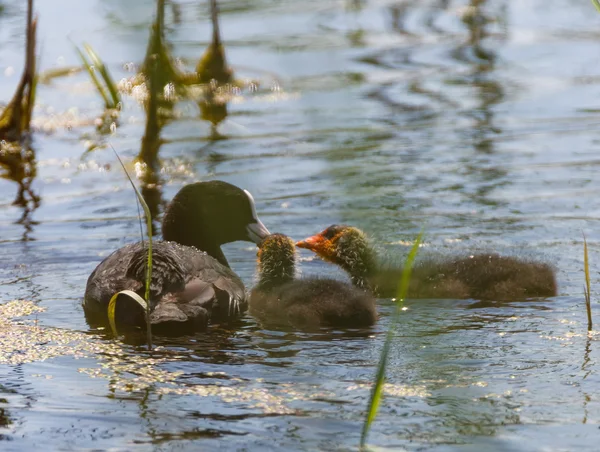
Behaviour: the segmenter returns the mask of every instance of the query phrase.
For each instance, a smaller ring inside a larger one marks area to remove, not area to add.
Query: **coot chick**
[[[375,300],[371,293],[338,280],[321,278],[311,278],[295,279],[295,248],[293,240],[283,234],[272,234],[265,238],[260,247],[258,254],[258,267],[259,281],[250,294],[250,313],[265,323],[306,328],[312,328],[324,326],[343,327],[366,327],[374,324],[377,319]]]
[[[250,193],[221,180],[190,184],[182,188],[173,199],[165,212],[162,229],[164,241],[153,241],[153,265],[150,296],[151,322],[155,331],[166,334],[182,334],[205,328],[208,321],[230,320],[241,314],[247,307],[244,284],[231,269],[221,249],[222,244],[242,240],[259,244],[269,233],[257,216],[253,199]],[[116,250],[99,264],[88,279],[83,304],[89,324],[107,324],[107,308],[112,295],[123,290],[132,290],[144,297],[148,246],[144,243],[135,243]],[[143,313],[136,303],[119,303],[116,307],[116,319],[119,326],[145,326]]]
[[[550,265],[532,260],[508,256],[502,256],[495,253],[480,253],[473,256],[436,259],[431,258],[417,263],[413,269],[408,294],[412,298],[443,298],[492,300],[503,301],[552,296],[558,294],[554,270]],[[298,243],[295,246],[311,250],[325,260],[338,265],[347,272],[354,284],[358,287],[372,290],[380,297],[394,297],[403,268],[381,265],[365,234],[354,226],[334,225]]]

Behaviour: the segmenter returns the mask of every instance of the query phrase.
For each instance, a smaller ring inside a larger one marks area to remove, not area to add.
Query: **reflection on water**
[[[504,88],[493,73],[497,57],[494,51],[486,47],[483,41],[490,35],[489,29],[491,25],[501,22],[499,15],[486,14],[484,8],[488,6],[486,1],[478,0],[473,0],[463,13],[462,20],[469,32],[469,38],[466,44],[457,48],[453,53],[454,57],[459,61],[471,65],[472,69],[471,73],[455,83],[469,86],[475,90],[475,97],[480,101],[467,115],[473,120],[473,130],[471,138],[473,148],[480,156],[471,164],[467,164],[472,175],[476,180],[478,187],[473,196],[474,201],[484,204],[496,205],[497,201],[490,199],[490,194],[499,187],[506,183],[507,171],[497,165],[491,168],[485,156],[495,152],[493,136],[503,132],[495,123],[493,110],[495,106],[504,100]],[[506,14],[506,10],[499,12]]]
[[[12,203],[22,209],[22,213],[20,217],[16,222],[24,227],[22,240],[30,240],[33,227],[36,223],[32,218],[33,212],[39,207],[41,200],[40,196],[36,194],[32,187],[32,185],[37,173],[35,159],[35,152],[30,144],[21,144],[2,140],[0,143],[0,166],[4,171],[0,176],[16,183],[18,187],[16,195]],[[29,138],[23,143],[30,143]]]
[[[159,207],[162,203],[161,187],[163,183],[160,178],[161,164],[159,157],[159,151],[162,144],[161,133],[164,126],[174,118],[173,110],[179,93],[185,96],[196,93],[194,86],[201,85],[199,105],[202,119],[211,123],[211,141],[223,138],[217,131],[217,127],[227,116],[228,92],[232,87],[233,74],[227,63],[220,35],[218,20],[218,8],[216,0],[210,2],[212,28],[212,40],[197,65],[195,74],[181,74],[172,58],[164,36],[165,24],[165,0],[158,0],[155,20],[151,28],[145,60],[142,66],[142,75],[147,93],[144,105],[146,113],[146,125],[138,158],[143,164],[140,178],[142,183],[142,194],[149,207],[153,221],[153,235],[157,231],[156,219],[159,214]],[[177,21],[177,13],[173,20]]]
[[[369,440],[374,446],[398,450],[596,450],[598,430],[598,333],[587,334],[582,288],[581,229],[587,232],[592,269],[600,259],[596,229],[598,205],[597,146],[597,16],[588,4],[553,0],[543,8],[534,3],[476,0],[303,2],[223,1],[218,25],[227,41],[221,67],[236,75],[233,81],[200,85],[194,72],[200,56],[215,44],[215,23],[207,1],[62,2],[39,2],[44,71],[78,64],[64,33],[64,10],[75,18],[69,26],[76,42],[90,42],[122,85],[131,84],[114,130],[98,130],[93,119],[103,111],[86,74],[74,71],[40,86],[35,120],[54,124],[34,132],[32,142],[3,155],[0,191],[2,237],[0,339],[0,441],[7,450],[33,450],[43,443],[52,449],[178,449],[345,450],[356,448],[370,386],[393,305],[390,300],[379,300],[380,321],[373,330],[303,332],[266,330],[249,316],[233,327],[176,339],[162,338],[151,355],[133,337],[114,342],[101,330],[88,331],[80,304],[88,273],[112,250],[139,239],[137,212],[130,187],[111,151],[97,144],[110,141],[126,162],[132,162],[157,226],[162,206],[183,184],[215,177],[251,190],[266,226],[300,240],[330,224],[344,222],[364,228],[391,256],[399,256],[425,223],[425,253],[461,254],[484,249],[549,260],[557,264],[560,298],[508,303],[447,300],[408,300],[391,354],[387,390]],[[19,83],[6,69],[22,66],[23,8],[7,8],[0,29],[0,98],[10,99]],[[236,242],[224,248],[230,264],[250,288],[254,280],[256,247]],[[299,256],[304,274],[345,276],[304,252]],[[35,217],[35,242],[17,221],[32,222]],[[82,150],[96,146],[92,161],[81,162]],[[40,308],[17,316],[6,309]],[[139,67],[142,75],[131,78],[131,67]],[[592,293],[600,280],[592,271]],[[259,83],[237,84],[254,76]]]
[[[28,0],[25,27],[25,61],[22,75],[12,98],[0,112],[0,167],[5,170],[1,177],[18,183],[18,190],[13,204],[22,208],[22,214],[17,223],[24,225],[23,241],[29,240],[34,222],[31,218],[32,212],[39,206],[40,197],[33,192],[32,185],[36,175],[35,153],[31,145],[30,126],[35,101],[37,80],[36,75],[36,45],[37,19],[33,17],[33,0]]]
[[[0,384],[0,441],[6,441],[11,439],[10,436],[4,434],[3,432],[8,431],[10,427],[13,422],[10,416],[9,409],[9,402],[5,397],[5,395],[14,392]]]

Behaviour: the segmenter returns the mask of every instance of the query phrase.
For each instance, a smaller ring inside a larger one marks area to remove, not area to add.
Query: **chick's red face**
[[[308,249],[314,252],[323,259],[335,263],[336,261],[336,246],[338,239],[344,234],[344,228],[336,225],[333,225],[321,232],[296,243],[296,247]]]

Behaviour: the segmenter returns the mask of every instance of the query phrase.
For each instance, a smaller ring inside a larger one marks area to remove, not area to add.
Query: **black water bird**
[[[205,328],[209,321],[229,320],[236,317],[246,309],[247,303],[244,285],[240,279],[230,268],[221,248],[223,244],[239,240],[260,243],[270,233],[257,216],[254,201],[250,193],[228,183],[220,181],[209,181],[186,185],[175,196],[165,212],[162,229],[164,241],[153,241],[153,264],[150,295],[151,321],[154,332],[172,334],[180,334]],[[88,278],[83,304],[86,317],[91,324],[106,324],[108,303],[114,294],[123,290],[131,290],[143,297],[145,290],[147,255],[147,243],[133,243],[117,250],[103,260]],[[116,317],[118,326],[143,326],[145,322],[142,309],[133,303],[117,303]]]
[[[250,313],[264,323],[269,324],[307,328],[328,326],[339,327],[367,327],[374,324],[377,319],[375,300],[371,293],[339,280],[313,277],[296,279],[295,256],[294,241],[282,234],[272,234],[263,240],[258,253],[258,284],[252,289],[249,302]]]
[[[413,270],[407,296],[414,298],[440,298],[492,300],[502,301],[554,296],[558,293],[554,269],[547,263],[510,256],[502,256],[496,253],[480,253],[474,255],[455,257],[430,258],[416,263]],[[299,247],[308,249],[314,252],[324,260],[336,264],[346,271],[354,284],[358,287],[371,290],[380,297],[395,297],[402,272],[402,266],[386,265],[380,263],[364,232],[354,227],[342,225],[332,225],[321,232],[295,244]]]

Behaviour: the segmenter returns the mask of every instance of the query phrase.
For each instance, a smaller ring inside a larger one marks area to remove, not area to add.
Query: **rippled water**
[[[446,300],[409,300],[391,355],[387,392],[368,442],[383,448],[415,450],[596,450],[600,435],[598,334],[587,334],[583,296],[582,231],[586,232],[591,253],[593,298],[598,298],[600,184],[597,180],[600,97],[600,16],[588,2],[546,1],[395,1],[279,2],[223,0],[221,27],[230,63],[238,77],[260,81],[259,91],[245,91],[228,106],[229,116],[217,129],[226,139],[212,141],[210,124],[201,120],[195,103],[178,105],[179,118],[164,128],[162,153],[163,204],[185,183],[217,177],[251,190],[265,225],[299,239],[337,221],[362,226],[389,255],[399,255],[425,224],[427,253],[459,253],[480,248],[547,259],[557,265],[560,296],[546,300],[501,304]],[[42,202],[33,212],[12,204],[19,186],[12,180],[0,179],[0,287],[0,449],[202,450],[217,447],[227,450],[345,450],[357,447],[369,389],[393,305],[390,300],[380,300],[381,321],[373,330],[305,333],[264,330],[249,315],[234,329],[213,328],[206,334],[160,341],[152,357],[143,348],[112,341],[87,327],[80,304],[87,277],[104,255],[138,238],[137,213],[131,190],[110,149],[85,150],[103,139],[92,124],[103,108],[84,72],[39,86],[34,139],[37,173],[31,186]],[[142,61],[155,2],[38,0],[42,70],[78,65],[70,40],[91,43],[118,79],[131,76],[123,65]],[[168,8],[168,38],[174,54],[192,68],[211,36],[206,3],[178,1],[180,23]],[[10,100],[21,71],[24,6],[7,4],[0,17],[0,100]],[[138,154],[145,119],[142,107],[128,97],[117,132],[109,139],[129,163]],[[228,260],[249,286],[253,283],[255,249],[244,242],[226,246]],[[303,252],[303,272],[339,274],[336,270]]]

